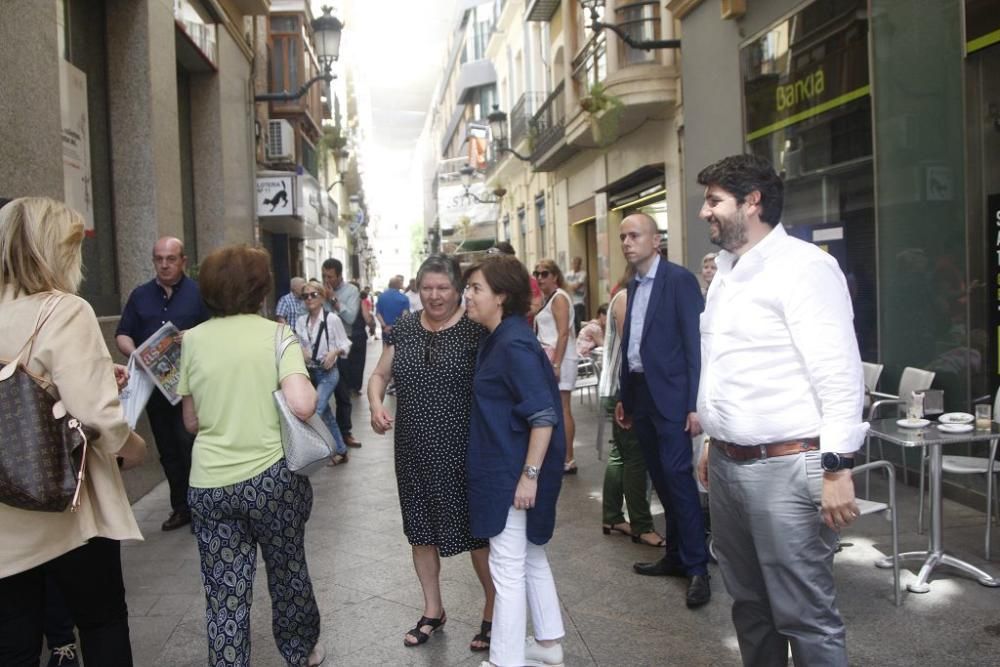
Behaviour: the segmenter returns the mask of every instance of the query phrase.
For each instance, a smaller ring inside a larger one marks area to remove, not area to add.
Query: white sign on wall
[[[258,217],[292,216],[294,212],[295,174],[290,174],[286,176],[274,176],[258,177],[256,183],[256,211]]]
[[[67,205],[82,215],[85,223],[85,232],[88,237],[95,234],[92,191],[89,134],[89,121],[87,100],[86,75],[67,61],[60,60],[60,91],[62,134],[64,179],[64,200]]]

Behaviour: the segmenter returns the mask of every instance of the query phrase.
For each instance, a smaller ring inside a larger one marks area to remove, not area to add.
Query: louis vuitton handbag
[[[79,508],[81,487],[84,480],[88,442],[97,438],[96,432],[67,413],[61,402],[47,392],[51,382],[30,373],[27,369],[36,336],[61,299],[62,294],[54,294],[45,300],[39,312],[33,333],[14,359],[5,363],[0,371],[0,503],[20,509],[51,512],[75,511]]]
[[[334,442],[332,434],[318,415],[314,414],[306,421],[299,419],[290,409],[279,386],[273,393],[278,413],[283,447],[287,466],[293,473],[308,475],[323,467],[334,452]],[[282,334],[285,330],[284,326],[278,326],[275,337],[276,363],[280,373],[280,360],[289,346],[299,344],[295,336],[287,337],[282,341]]]

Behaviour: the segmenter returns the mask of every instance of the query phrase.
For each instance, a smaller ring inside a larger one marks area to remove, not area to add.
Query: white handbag
[[[273,395],[279,417],[281,437],[286,463],[290,471],[302,475],[309,475],[323,467],[334,453],[334,441],[333,436],[320,417],[315,413],[306,421],[301,420],[291,411],[279,386]],[[275,338],[276,364],[280,374],[280,361],[288,346],[299,343],[295,336],[283,337],[284,326],[278,325]]]

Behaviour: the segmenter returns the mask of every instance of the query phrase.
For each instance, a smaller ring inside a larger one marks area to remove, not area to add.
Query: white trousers
[[[565,634],[557,592],[544,547],[529,543],[526,534],[527,511],[510,507],[504,531],[490,539],[489,567],[496,592],[490,648],[490,662],[500,667],[518,667],[524,665],[527,624],[526,613],[530,606],[535,638],[543,640],[561,639]]]

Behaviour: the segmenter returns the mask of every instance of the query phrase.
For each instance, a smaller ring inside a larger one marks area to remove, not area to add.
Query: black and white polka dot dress
[[[470,532],[465,463],[468,444],[472,383],[479,343],[486,330],[464,316],[453,326],[437,332],[425,330],[418,314],[400,318],[385,341],[394,346],[393,373],[396,389],[397,404],[395,426],[395,467],[404,531],[411,545],[435,545],[444,557],[487,546],[487,541],[474,538]]]

